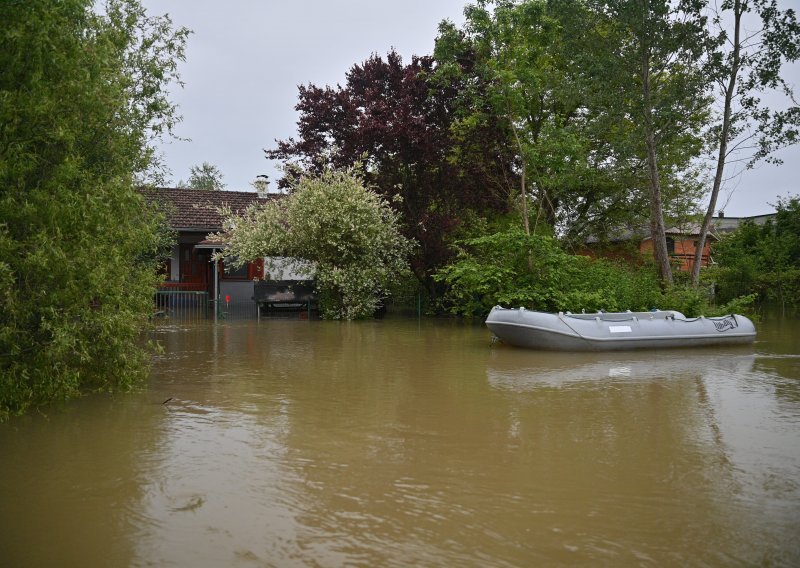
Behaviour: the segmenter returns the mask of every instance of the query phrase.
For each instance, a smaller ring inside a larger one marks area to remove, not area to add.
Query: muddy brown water
[[[0,424],[0,566],[576,566],[798,566],[800,555],[800,320],[764,320],[754,347],[595,354],[543,353],[491,344],[485,327],[448,321],[390,320],[350,323],[283,320],[165,323],[156,334],[166,350],[155,362],[149,387],[135,394],[92,396]]]

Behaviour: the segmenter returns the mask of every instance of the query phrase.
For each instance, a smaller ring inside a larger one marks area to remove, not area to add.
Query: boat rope
[[[573,317],[571,316],[567,316],[559,315],[559,317],[564,324],[579,338],[587,342],[589,341],[589,340],[585,338],[582,334],[572,327],[565,319],[565,317]],[[578,319],[584,319],[582,318],[575,318]]]

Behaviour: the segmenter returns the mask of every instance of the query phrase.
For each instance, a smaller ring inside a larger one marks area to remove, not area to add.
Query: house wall
[[[694,263],[694,258],[696,251],[696,239],[690,237],[684,238],[673,238],[674,242],[674,251],[670,255],[674,262],[678,263],[677,269],[681,271],[691,271]],[[653,255],[653,240],[648,238],[642,241],[640,247],[640,251],[644,254]],[[709,266],[711,246],[709,240],[707,240],[704,247],[701,261],[703,266]]]
[[[244,303],[248,302],[253,303],[254,284],[252,280],[244,281],[232,281],[220,280],[220,301],[224,303],[226,299],[226,296],[230,296],[230,303]]]

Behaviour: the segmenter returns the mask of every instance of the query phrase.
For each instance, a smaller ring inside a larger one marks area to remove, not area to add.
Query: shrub
[[[549,235],[526,235],[521,229],[511,228],[489,235],[462,241],[455,261],[438,271],[435,278],[449,287],[444,302],[444,308],[453,313],[470,316],[484,316],[494,305],[521,306],[542,311],[645,310],[655,306],[662,300],[657,275],[654,270],[634,270],[616,262],[569,254],[562,250],[557,241]]]

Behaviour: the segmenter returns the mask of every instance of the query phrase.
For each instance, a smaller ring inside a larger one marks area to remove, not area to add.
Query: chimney
[[[720,218],[724,218],[725,216],[725,214],[723,210],[719,210],[718,213],[718,217]]]

